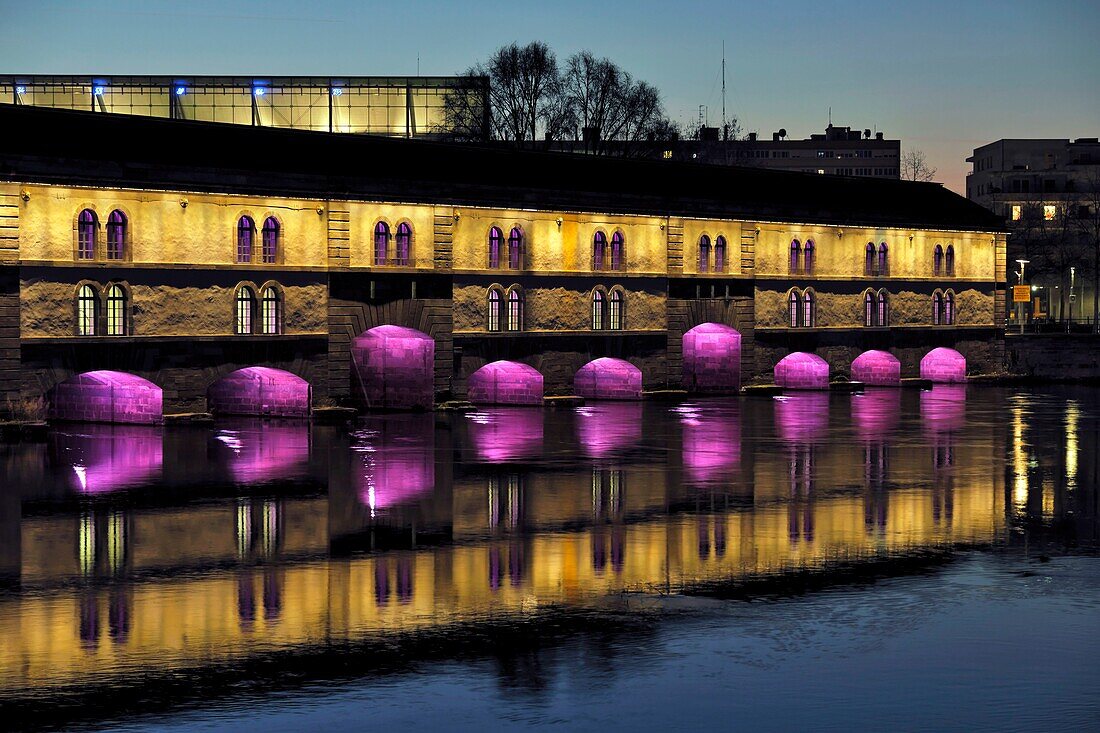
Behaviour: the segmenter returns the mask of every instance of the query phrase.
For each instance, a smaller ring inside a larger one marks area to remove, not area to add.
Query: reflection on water
[[[191,428],[66,427],[52,432],[46,444],[5,448],[6,492],[0,510],[0,572],[12,587],[0,599],[0,704],[124,683],[132,676],[199,675],[212,666],[238,664],[276,651],[311,652],[322,646],[492,621],[544,619],[566,610],[599,609],[625,591],[688,591],[791,576],[968,547],[1013,546],[1065,538],[1086,546],[1097,538],[1097,389],[1035,394],[939,385],[928,391],[873,389],[859,395],[801,392],[770,399],[717,398],[679,403],[608,403],[567,410],[492,408],[464,414],[375,415],[348,429],[273,421],[232,421],[208,431]],[[303,490],[302,481],[314,481],[322,490]]]

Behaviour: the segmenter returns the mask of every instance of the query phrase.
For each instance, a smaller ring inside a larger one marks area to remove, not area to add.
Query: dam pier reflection
[[[0,704],[7,706],[62,690],[80,693],[138,678],[196,674],[213,665],[235,665],[271,653],[511,618],[532,623],[565,609],[599,608],[622,592],[677,592],[809,571],[827,577],[833,566],[1000,545],[1070,530],[1079,541],[1096,541],[1097,389],[1039,394],[939,385],[928,391],[877,388],[855,395],[803,392],[772,398],[712,398],[673,403],[596,402],[571,410],[487,406],[470,413],[374,415],[347,429],[291,420],[227,420],[211,429],[137,426],[58,425],[43,444],[3,445],[4,489],[0,506]]]

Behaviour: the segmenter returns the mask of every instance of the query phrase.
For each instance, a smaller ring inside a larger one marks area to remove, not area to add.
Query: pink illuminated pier
[[[476,404],[527,405],[541,405],[543,401],[544,379],[541,373],[533,367],[519,362],[501,360],[487,364],[476,371],[469,378],[467,384],[467,400]]]
[[[47,395],[49,407],[48,415],[51,420],[90,422],[143,424],[158,424],[163,421],[161,388],[149,381],[135,375],[122,372],[100,370],[83,373],[56,385]]]
[[[351,349],[353,365],[353,393],[361,395],[368,407],[387,409],[432,409],[434,402],[434,374],[435,342],[431,336],[416,329],[393,325],[383,325],[371,329],[353,340]]]
[[[574,379],[574,388],[577,395],[589,399],[624,400],[639,400],[642,395],[642,374],[639,368],[622,359],[603,357],[591,361],[576,372]]]
[[[733,327],[716,323],[703,323],[689,330],[683,335],[683,380],[685,389],[694,392],[736,392],[740,386],[741,334]]]
[[[208,409],[215,414],[304,418],[310,416],[311,388],[307,381],[289,372],[268,367],[254,366],[240,369],[229,374],[211,385],[207,392]]]
[[[901,382],[901,365],[899,360],[888,352],[880,350],[870,350],[860,354],[851,364],[851,380],[874,386],[899,386]]]
[[[794,352],[781,359],[774,368],[775,384],[786,389],[809,390],[829,390],[829,367],[826,361],[815,354],[804,352]]]
[[[967,366],[965,357],[954,349],[943,347],[932,349],[921,361],[920,366],[921,378],[930,380],[935,383],[965,383]]]

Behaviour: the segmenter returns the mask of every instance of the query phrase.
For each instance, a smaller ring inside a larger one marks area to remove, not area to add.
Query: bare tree
[[[924,152],[918,149],[913,149],[904,153],[901,158],[900,165],[901,176],[904,180],[929,182],[934,179],[937,169],[928,165]]]
[[[1075,221],[1082,240],[1083,249],[1091,255],[1091,263],[1086,262],[1091,273],[1093,282],[1093,308],[1092,319],[1094,332],[1100,333],[1100,170],[1093,165],[1078,186],[1080,192],[1076,202]],[[1083,277],[1089,273],[1083,272]]]

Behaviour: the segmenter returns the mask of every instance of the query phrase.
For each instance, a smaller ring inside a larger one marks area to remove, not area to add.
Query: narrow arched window
[[[255,308],[255,295],[251,287],[243,286],[237,291],[236,304],[235,333],[239,335],[251,334],[253,330],[253,315]]]
[[[815,243],[811,240],[806,240],[803,251],[803,273],[806,275],[812,275],[814,268]]]
[[[932,302],[933,318],[933,325],[941,325],[943,322],[942,314],[943,308],[943,297],[940,291],[936,290],[933,294]]]
[[[251,217],[246,215],[241,217],[238,222],[237,233],[237,263],[250,263],[252,259],[253,244],[255,232],[255,224]]]
[[[266,264],[272,264],[276,263],[277,259],[280,229],[278,221],[273,217],[267,217],[264,222],[261,232],[262,250],[262,262]]]
[[[374,261],[375,265],[387,265],[387,254],[389,238],[390,234],[387,222],[379,221],[376,225],[374,231]]]
[[[609,330],[623,330],[623,291],[615,289],[611,291],[609,298]]]
[[[610,266],[612,271],[620,271],[625,269],[625,241],[622,232],[615,232],[612,237],[610,248],[610,252],[611,262]]]
[[[591,321],[593,330],[602,330],[604,327],[604,316],[605,300],[604,293],[598,289],[593,291],[592,296],[592,304]]]
[[[77,298],[77,333],[81,336],[95,336],[97,331],[97,308],[98,304],[95,290],[88,284],[79,287]]]
[[[879,247],[878,254],[878,268],[877,275],[888,275],[888,247],[886,243],[882,242]]]
[[[701,235],[699,242],[699,253],[698,272],[703,273],[708,273],[710,256],[710,238],[706,235]]]
[[[93,260],[95,256],[95,244],[98,222],[95,213],[89,209],[84,209],[79,213],[77,224],[77,258],[81,260]]]
[[[510,232],[508,240],[508,248],[509,268],[514,269],[520,269],[523,262],[523,236],[521,231],[518,227],[514,227]]]
[[[123,212],[116,209],[109,214],[106,230],[107,239],[106,246],[106,260],[120,260],[124,259],[127,228],[127,220]]]
[[[507,331],[523,331],[523,306],[521,293],[515,289],[511,289],[508,294],[508,303],[507,326]]]
[[[955,321],[955,294],[949,290],[944,294],[943,307],[943,321],[944,325],[954,325]]]
[[[876,250],[875,246],[872,242],[868,242],[866,249],[864,272],[865,276],[871,276],[875,274],[875,260]]]
[[[502,292],[497,288],[491,288],[488,293],[488,330],[492,332],[497,332],[501,330],[502,316]]]
[[[871,327],[875,325],[874,317],[875,315],[875,300],[871,290],[867,290],[864,295],[864,323],[865,327]]]
[[[934,253],[933,271],[935,276],[939,276],[943,273],[944,254],[943,247],[939,244],[935,244]]]
[[[815,297],[812,290],[806,290],[803,295],[803,311],[802,326],[811,328],[815,326]]]
[[[604,269],[605,257],[607,249],[607,242],[605,234],[598,230],[593,237],[593,244],[592,267],[593,271],[599,271]]]
[[[399,266],[408,266],[410,263],[412,239],[412,233],[411,226],[406,222],[401,222],[397,227],[395,239],[395,264]]]
[[[495,270],[501,266],[501,256],[504,240],[502,230],[495,226],[490,229],[488,240],[488,267]]]
[[[279,291],[273,286],[269,286],[263,289],[261,300],[261,333],[271,335],[283,333],[283,312],[282,303]]]
[[[720,235],[716,237],[714,244],[714,272],[723,273],[727,271],[727,244],[724,236]]]
[[[947,276],[952,277],[955,275],[955,253],[953,245],[949,244],[946,249],[945,270]]]
[[[792,329],[798,327],[799,323],[801,308],[801,299],[797,290],[792,289],[789,294],[788,299],[789,321],[789,325]]]
[[[878,291],[877,300],[877,325],[881,327],[885,327],[889,325],[889,310],[888,295],[885,289]]]
[[[106,332],[108,336],[121,336],[126,335],[126,296],[124,291],[118,284],[111,284],[107,290],[106,297]]]
[[[792,240],[790,247],[789,258],[789,274],[800,274],[801,248],[799,240]]]

